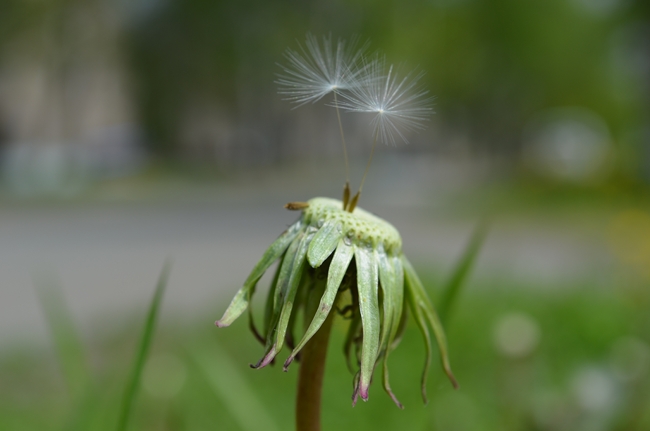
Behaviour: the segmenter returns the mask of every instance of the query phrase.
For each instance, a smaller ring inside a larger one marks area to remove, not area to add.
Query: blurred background
[[[247,369],[263,352],[241,322],[224,331],[212,326],[267,246],[297,216],[281,208],[286,203],[322,195],[339,198],[345,176],[335,112],[321,103],[295,109],[278,94],[275,83],[286,48],[297,49],[307,34],[365,38],[391,62],[427,72],[422,81],[435,97],[435,112],[425,131],[409,136],[409,145],[378,148],[360,205],[392,222],[402,233],[406,250],[436,299],[480,219],[491,217],[491,230],[448,323],[451,357],[462,390],[453,391],[435,371],[430,403],[422,408],[418,387],[423,351],[416,328],[411,326],[392,363],[393,387],[408,409],[399,412],[376,383],[369,403],[350,408],[351,379],[340,353],[344,322],[335,331],[325,390],[324,429],[521,430],[650,430],[650,3],[645,0],[340,0],[336,1],[114,0],[2,0],[0,8],[0,430],[114,429],[120,397],[150,297],[165,257],[175,261],[134,417],[133,430],[291,429],[295,372]],[[365,123],[344,117],[354,187],[359,183],[371,144]],[[246,422],[245,406],[262,422]]]

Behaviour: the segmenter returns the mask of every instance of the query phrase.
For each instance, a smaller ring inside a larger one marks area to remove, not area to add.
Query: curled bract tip
[[[289,367],[295,358],[295,357],[296,356],[293,355],[289,356],[283,365],[283,371],[286,372],[287,372]]]
[[[275,347],[273,347],[264,357],[259,360],[257,364],[253,365],[251,363],[251,368],[258,369],[264,368],[264,367],[273,362],[274,359],[277,354]]]
[[[352,400],[352,406],[355,407],[357,403],[359,395],[359,393],[358,389],[355,389],[353,393]]]
[[[369,396],[369,387],[365,386],[361,386],[359,392],[360,397],[361,397],[364,402],[368,400]]]
[[[451,370],[447,369],[449,370],[445,370],[445,372],[451,383],[454,389],[459,389],[459,384]]]
[[[396,405],[399,409],[403,410],[404,408],[403,404],[398,400],[394,394],[391,393],[389,394],[391,398]]]
[[[299,211],[309,207],[309,203],[305,202],[288,202],[290,203],[285,204],[284,208],[285,208],[292,211]]]

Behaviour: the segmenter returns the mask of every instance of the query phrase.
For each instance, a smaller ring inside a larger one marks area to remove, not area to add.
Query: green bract
[[[430,330],[434,333],[439,347],[443,368],[455,387],[456,383],[449,366],[446,341],[442,326],[417,274],[402,252],[401,238],[397,230],[389,223],[359,208],[351,213],[343,210],[341,201],[325,198],[313,198],[302,210],[302,216],[273,243],[255,267],[220,320],[215,323],[220,327],[228,326],[248,308],[257,283],[264,273],[275,261],[280,260],[267,298],[263,334],[259,335],[249,312],[250,325],[256,335],[265,343],[266,353],[253,368],[261,368],[272,362],[285,343],[293,350],[284,364],[285,370],[324,322],[333,309],[351,320],[344,348],[350,366],[351,349],[355,347],[357,365],[359,369],[355,376],[353,401],[359,396],[366,401],[374,369],[379,360],[383,357],[383,386],[398,406],[402,407],[390,389],[387,365],[388,354],[398,345],[406,325],[407,309],[411,312],[424,338],[426,349],[426,360],[422,380],[422,393],[426,402],[425,386],[432,350]],[[300,338],[293,338],[297,311],[306,310],[307,301],[320,301],[313,315],[305,316],[306,329]]]

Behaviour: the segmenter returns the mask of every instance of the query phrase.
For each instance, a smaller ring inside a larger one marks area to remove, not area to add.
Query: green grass
[[[425,353],[416,325],[410,324],[401,345],[393,352],[390,365],[393,389],[406,408],[402,411],[396,408],[376,380],[371,389],[369,402],[351,408],[352,376],[347,370],[342,352],[345,321],[335,322],[324,386],[323,429],[388,430],[618,430],[650,430],[650,356],[644,357],[643,349],[616,360],[618,346],[630,336],[647,347],[650,343],[650,293],[646,286],[604,289],[593,286],[556,286],[549,290],[480,279],[472,283],[455,306],[448,330],[452,366],[462,388],[455,392],[435,365],[429,385],[430,404],[423,406],[418,384]],[[249,333],[244,320],[227,329],[217,329],[211,323],[223,310],[226,304],[204,313],[198,313],[193,323],[176,324],[172,321],[156,329],[142,377],[142,387],[132,406],[130,430],[215,430],[292,429],[297,367],[284,374],[278,365],[257,371],[248,367],[262,355],[262,348]],[[58,356],[42,347],[3,349],[0,358],[0,430],[114,430],[124,398],[130,367],[133,371],[134,346],[141,331],[144,313],[133,318],[134,326],[95,340],[86,350],[93,383],[81,398],[68,388],[66,367],[60,367]],[[538,343],[527,353],[516,357],[505,355],[495,343],[495,328],[511,313],[524,314],[539,330]],[[610,399],[595,410],[580,399],[581,383],[589,385],[589,376],[596,376],[595,392],[604,380]],[[619,378],[626,366],[638,368],[633,378]]]
[[[166,262],[158,281],[147,315],[143,331],[134,357],[131,372],[123,396],[116,431],[126,431],[128,426],[135,399],[140,387],[142,371],[150,349],[158,315],[169,274],[171,263]]]
[[[482,247],[489,229],[489,221],[484,218],[475,229],[461,256],[457,259],[457,263],[451,274],[441,290],[440,297],[436,307],[443,325],[447,325],[449,316],[453,312],[453,308],[458,301],[462,289],[477,259],[479,253]]]

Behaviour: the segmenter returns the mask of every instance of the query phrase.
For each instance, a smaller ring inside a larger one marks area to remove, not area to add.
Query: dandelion
[[[265,252],[216,325],[220,327],[229,326],[247,310],[252,331],[264,345],[264,354],[252,367],[258,369],[273,363],[286,344],[291,350],[283,366],[285,372],[295,360],[301,360],[296,413],[297,431],[320,430],[320,399],[326,352],[333,319],[337,314],[350,321],[343,350],[353,374],[353,406],[359,397],[367,401],[374,372],[381,361],[383,387],[399,408],[403,407],[390,387],[387,361],[390,353],[398,346],[405,329],[408,315],[412,315],[424,338],[426,357],[421,382],[422,395],[426,403],[426,382],[433,349],[431,331],[437,341],[443,369],[455,388],[457,384],[450,367],[444,330],[419,278],[403,252],[401,235],[391,224],[356,206],[366,177],[377,141],[394,144],[399,140],[407,142],[405,132],[422,128],[431,112],[431,100],[418,84],[421,74],[398,78],[392,65],[384,75],[385,60],[363,58],[364,46],[359,50],[339,40],[334,50],[330,37],[323,38],[322,43],[309,34],[305,46],[298,51],[288,50],[285,55],[289,62],[279,80],[281,94],[298,106],[317,101],[332,92],[338,117],[345,158],[347,179],[342,201],[320,197],[304,202],[293,202],[286,205],[287,209],[301,211],[301,216]],[[350,112],[375,113],[372,121],[374,142],[358,193],[350,200],[348,159],[338,107]],[[258,281],[275,262],[279,262],[266,301],[262,330],[254,322],[251,303]],[[297,315],[303,316],[305,323],[300,331]]]

